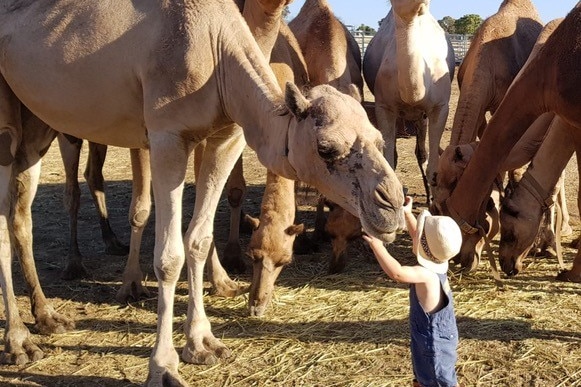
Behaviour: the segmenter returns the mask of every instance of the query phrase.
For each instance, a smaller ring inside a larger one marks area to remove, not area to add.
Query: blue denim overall
[[[444,308],[432,314],[424,312],[418,300],[415,285],[410,286],[410,315],[411,351],[414,376],[422,387],[445,386],[457,386],[457,379],[455,369],[457,355],[458,333],[454,311],[452,291],[444,291],[450,286],[444,286],[447,280],[447,274],[437,274],[439,278],[441,287],[446,297]]]

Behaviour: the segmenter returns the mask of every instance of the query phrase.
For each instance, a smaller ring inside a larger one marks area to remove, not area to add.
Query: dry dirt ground
[[[209,367],[180,363],[180,373],[194,386],[411,386],[411,366],[408,342],[408,288],[388,279],[362,243],[357,241],[349,247],[349,263],[344,273],[331,276],[326,274],[329,245],[322,246],[319,253],[297,257],[278,279],[275,298],[266,316],[261,319],[249,318],[247,310],[247,295],[228,300],[207,294],[205,305],[216,336],[232,349],[235,358]],[[45,352],[45,359],[23,366],[0,366],[0,385],[24,386],[135,386],[143,384],[147,374],[148,358],[155,339],[157,288],[152,268],[153,220],[149,223],[144,238],[142,262],[148,275],[147,283],[152,297],[126,306],[114,302],[125,258],[104,255],[95,213],[86,184],[82,181],[82,210],[80,216],[80,247],[93,278],[66,282],[58,277],[66,259],[68,219],[62,203],[64,174],[56,142],[45,158],[41,181],[34,205],[34,223],[35,253],[44,290],[56,309],[76,320],[76,330],[48,337],[35,334],[29,303],[18,264],[14,264],[16,291],[23,318],[33,332],[33,339]],[[474,274],[452,277],[460,336],[457,367],[460,380],[465,386],[581,386],[581,285],[554,282],[558,267],[554,258],[527,258],[527,269],[516,278],[506,280],[506,291],[497,290],[485,260]],[[109,212],[113,227],[124,242],[129,242],[127,211],[131,196],[128,150],[111,148],[105,166]],[[401,160],[396,173],[420,205],[425,202],[419,171],[413,155],[415,139],[398,139]],[[257,215],[265,178],[264,172],[251,151],[246,151],[245,162],[249,190],[245,210]],[[182,329],[186,314],[187,286],[182,276],[176,296],[174,341],[179,351],[184,344]],[[575,234],[564,241],[569,243],[579,232],[579,215],[576,206],[577,170],[573,159],[569,166],[567,192]],[[228,228],[228,202],[224,198],[220,203],[215,225],[218,248],[223,250]],[[409,238],[402,234],[389,249],[393,255],[408,263],[413,262]],[[195,195],[193,175],[189,172],[185,198],[185,223],[189,220]],[[443,145],[447,143],[458,94],[455,82],[452,106]],[[314,224],[312,207],[303,207],[299,217],[310,227]],[[566,265],[570,266],[576,251],[568,247],[565,251]],[[249,283],[250,273],[236,277],[242,283]],[[0,319],[5,322],[4,308],[0,306]]]

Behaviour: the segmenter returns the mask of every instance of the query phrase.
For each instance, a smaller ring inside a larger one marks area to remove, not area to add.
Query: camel
[[[543,27],[542,22],[535,7],[530,0],[504,0],[495,14],[484,20],[474,35],[469,48],[459,68],[457,77],[460,89],[460,93],[454,119],[450,141],[450,145],[464,144],[474,141],[481,136],[486,124],[486,112],[494,114],[510,85],[528,58]]]
[[[298,41],[306,62],[311,85],[328,84],[349,95],[362,101],[363,91],[363,79],[361,73],[361,55],[359,47],[354,38],[343,24],[336,17],[326,0],[306,0],[296,17],[288,24]],[[325,232],[332,237],[333,252],[330,258],[328,271],[332,274],[341,272],[346,264],[345,252],[348,241],[357,238],[362,234],[358,218],[343,214],[344,210],[339,206],[322,198],[318,201],[315,225],[315,236],[320,240]],[[325,202],[329,204],[330,211],[327,221],[324,220],[324,210]]]
[[[479,144],[449,197],[441,203],[443,213],[452,216],[460,225],[464,233],[464,241],[479,238],[482,233],[483,202],[495,177],[501,168],[511,150],[528,130],[531,124],[543,113],[551,112],[557,115],[568,124],[577,128],[581,127],[581,114],[577,105],[581,97],[581,77],[575,66],[581,59],[581,47],[569,42],[575,42],[581,31],[581,3],[578,3],[538,50],[536,55],[530,57],[513,82],[497,110],[490,120]],[[579,254],[575,259],[571,270],[561,274],[558,278],[581,283],[581,258]],[[546,133],[546,128],[541,134]]]
[[[24,0],[0,5],[0,99],[0,261],[0,278],[6,310],[5,357],[22,362],[41,357],[43,352],[31,341],[29,332],[19,315],[13,292],[11,269],[11,235],[24,230],[17,216],[12,222],[10,193],[15,189],[35,192],[42,150],[35,147],[39,140],[22,119],[27,109],[49,126],[63,133],[100,143],[123,147],[149,149],[156,218],[154,268],[158,282],[158,314],[157,335],[150,359],[146,386],[187,385],[177,372],[179,357],[172,343],[173,303],[175,288],[183,263],[187,260],[189,299],[182,359],[188,362],[210,364],[232,353],[213,333],[203,305],[202,278],[205,264],[213,265],[217,260],[212,237],[215,210],[227,177],[246,144],[256,151],[260,161],[275,174],[311,184],[361,220],[364,231],[388,243],[395,238],[404,197],[401,184],[381,153],[383,139],[371,124],[359,102],[326,85],[313,88],[304,95],[290,82],[282,92],[267,62],[235,4],[228,0],[208,2],[120,1],[112,7],[85,0]],[[181,204],[186,164],[193,147],[204,138],[207,142],[201,165],[192,220],[183,238],[181,231]],[[24,173],[12,175],[16,162],[27,164],[22,170],[31,178],[22,180]],[[243,130],[231,125],[234,120]]]
[[[422,175],[429,205],[431,199],[430,186],[437,168],[440,148],[440,142],[448,116],[451,85],[455,68],[455,60],[452,47],[443,30],[429,11],[430,0],[393,0],[391,9],[366,49],[363,62],[363,72],[365,80],[375,98],[375,109],[378,126],[386,142],[385,157],[394,169],[397,163],[396,142],[396,123],[398,119],[414,122],[417,128],[416,156]],[[426,133],[429,137],[429,152],[426,152]]]
[[[504,0],[496,13],[485,20],[475,33],[468,51],[458,71],[458,83],[461,88],[449,145],[453,146],[469,143],[481,137],[486,124],[486,112],[494,114],[508,88],[527,59],[543,27],[536,9],[530,0]],[[473,270],[479,261],[484,244],[480,242],[474,247],[465,243],[460,254],[454,261],[461,262],[466,270]],[[495,207],[489,215],[489,222],[492,224],[487,235],[490,240],[495,236],[489,232],[499,229],[499,220],[497,215],[500,208],[501,184],[495,184],[491,196]],[[434,188],[434,206],[443,201],[438,195],[441,190]],[[439,173],[449,164],[439,163]],[[465,262],[470,262],[474,265],[464,266]],[[442,185],[436,181],[437,186]],[[563,226],[568,226],[567,221]]]
[[[499,261],[502,269],[507,275],[512,276],[518,274],[522,269],[522,261],[529,253],[535,241],[541,222],[546,216],[547,209],[554,208],[553,204],[559,202],[563,197],[564,186],[560,186],[562,173],[578,146],[580,133],[557,116],[553,120],[546,137],[519,182],[503,199],[500,215],[501,227],[501,237],[499,245]]]
[[[79,159],[83,141],[84,140],[60,134],[57,138],[65,169],[66,182],[65,187],[65,205],[69,213],[69,248],[67,265],[63,271],[62,278],[68,280],[90,276],[83,264],[77,238],[78,234],[77,225],[80,202],[80,190],[78,180]],[[84,174],[98,214],[102,238],[105,245],[105,253],[111,255],[127,255],[130,249],[120,242],[110,226],[106,203],[102,170],[108,146],[89,142],[88,160]]]

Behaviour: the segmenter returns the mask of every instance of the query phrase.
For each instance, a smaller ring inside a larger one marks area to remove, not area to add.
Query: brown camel
[[[361,55],[359,47],[354,38],[347,29],[336,17],[326,0],[306,0],[298,14],[289,24],[299,43],[306,62],[311,85],[328,84],[357,99],[362,100],[363,92],[363,79],[361,73]],[[328,273],[337,273],[342,272],[346,264],[345,250],[347,246],[347,242],[362,235],[358,218],[343,213],[343,209],[339,206],[326,200],[319,200],[315,224],[315,236],[320,240],[323,233],[320,226],[324,224],[325,232],[332,237],[333,252],[329,262]],[[324,203],[329,203],[330,212],[327,221],[324,220]]]
[[[577,105],[581,98],[581,76],[576,66],[581,60],[581,46],[575,43],[581,32],[581,3],[578,3],[551,35],[535,56],[530,58],[509,89],[499,107],[491,119],[474,154],[448,199],[440,204],[443,212],[452,216],[460,225],[464,232],[464,242],[480,238],[482,226],[483,204],[492,182],[502,166],[511,150],[535,120],[544,112],[553,112],[568,124],[577,128],[581,128],[581,112]],[[571,270],[560,275],[560,279],[581,282],[581,256],[577,255]]]
[[[158,313],[157,338],[151,354],[146,385],[188,385],[177,373],[179,358],[172,341],[173,306],[176,283],[186,257],[189,286],[189,302],[182,359],[189,362],[209,364],[232,353],[213,333],[204,309],[202,279],[205,264],[217,261],[212,235],[215,210],[228,175],[245,146],[244,138],[271,172],[308,183],[360,218],[365,231],[387,242],[394,240],[403,201],[402,186],[381,154],[382,140],[358,102],[328,86],[317,86],[304,95],[289,82],[284,93],[280,89],[269,66],[235,4],[227,0],[207,2],[119,1],[112,7],[86,0],[24,0],[0,5],[0,99],[0,270],[0,278],[6,310],[5,357],[23,362],[43,356],[19,316],[13,290],[11,271],[12,236],[25,230],[18,212],[12,222],[10,194],[14,188],[34,194],[40,166],[38,140],[23,119],[27,108],[49,126],[67,134],[105,144],[149,149],[156,210],[156,239],[153,264],[158,281]],[[184,237],[181,232],[181,205],[184,179],[189,153],[202,138],[207,141],[198,181],[193,218]],[[22,173],[13,175],[13,166],[19,162],[27,164]],[[229,124],[233,121],[244,127],[243,131]]]
[[[562,192],[565,188],[558,185],[562,180],[562,173],[575,151],[581,144],[581,132],[564,122],[560,117],[556,116],[548,131],[547,135],[519,182],[509,191],[503,200],[500,214],[501,226],[501,237],[499,245],[499,259],[502,270],[509,276],[518,274],[522,269],[522,262],[532,248],[543,219],[548,219],[550,223],[554,223],[554,219],[546,216],[547,210],[554,207],[553,203],[559,203],[559,196],[563,198]]]
[[[391,0],[392,8],[382,23],[377,33],[367,47],[363,62],[363,73],[368,86],[375,97],[375,109],[378,126],[386,142],[385,156],[392,167],[396,167],[396,123],[398,119],[414,122],[417,128],[416,156],[420,167],[427,196],[427,204],[431,201],[430,186],[438,165],[440,142],[448,115],[451,86],[455,65],[453,49],[444,32],[429,10],[430,0]],[[429,152],[426,151],[426,133],[429,137]]]

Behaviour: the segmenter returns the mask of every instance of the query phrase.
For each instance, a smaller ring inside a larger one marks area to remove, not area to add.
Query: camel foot
[[[126,245],[122,243],[115,237],[113,238],[105,241],[106,246],[105,250],[105,254],[109,255],[120,256],[125,256],[129,254],[129,246]]]
[[[45,307],[43,312],[36,313],[36,322],[35,327],[42,335],[58,334],[73,330],[75,328],[75,324],[73,320],[55,311],[49,306]]]
[[[255,218],[247,214],[243,214],[240,221],[239,229],[240,233],[247,235],[251,235],[256,229],[258,229],[260,223],[258,218]]]
[[[65,280],[73,280],[78,279],[89,278],[90,276],[89,272],[85,267],[80,260],[69,260],[67,266],[62,273],[61,278]]]
[[[147,387],[188,387],[189,385],[179,374],[177,371],[173,371],[166,368],[160,368],[155,370],[150,370],[145,385]]]
[[[246,269],[246,265],[242,257],[241,249],[240,245],[237,240],[237,242],[228,242],[225,248],[223,257],[222,264],[224,268],[227,272],[232,273],[240,274],[245,273]]]
[[[3,364],[22,365],[42,359],[44,355],[40,348],[30,340],[30,333],[26,327],[22,326],[20,329],[13,328],[5,337],[5,350],[0,353],[0,363]]]
[[[557,275],[556,280],[559,281],[568,282],[581,283],[581,274],[579,273],[574,273],[573,271],[569,270],[563,270]]]
[[[232,298],[245,293],[249,293],[250,286],[241,286],[234,281],[229,278],[213,282],[213,287],[212,294],[218,296]]]
[[[572,227],[568,224],[563,224],[561,230],[561,235],[562,237],[569,236],[573,233],[573,231]]]
[[[209,365],[213,365],[217,363],[219,359],[229,359],[232,355],[232,351],[219,340],[212,336],[204,338],[203,342],[203,346],[200,350],[194,345],[192,340],[188,340],[187,344],[182,351],[182,358],[185,362],[193,364]]]
[[[138,301],[143,298],[149,298],[150,294],[149,290],[144,286],[142,285],[141,281],[130,281],[122,284],[121,288],[117,291],[116,298],[117,302],[122,304],[126,304],[132,301]]]

